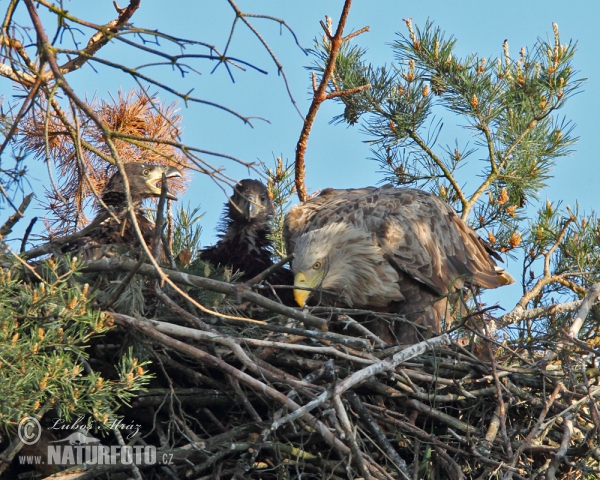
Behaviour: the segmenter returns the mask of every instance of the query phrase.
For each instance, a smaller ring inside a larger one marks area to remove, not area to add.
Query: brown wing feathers
[[[387,186],[380,188],[370,187],[352,190],[326,190],[321,195],[291,209],[287,216],[284,233],[289,252],[296,254],[292,266],[297,287],[322,289],[339,293],[336,295],[320,295],[321,302],[332,305],[366,308],[384,304],[388,306],[388,311],[405,314],[411,320],[431,326],[434,330],[438,330],[446,308],[446,296],[468,284],[488,288],[494,288],[515,281],[497,266],[493,258],[499,258],[464,221],[446,204],[438,198],[420,190]],[[397,341],[415,341],[415,336],[396,329]],[[304,290],[297,289],[295,293],[297,301],[301,304],[310,299]],[[397,277],[393,288],[379,281],[382,275]],[[354,240],[345,244],[340,243],[339,232]],[[356,304],[370,297],[372,305]],[[362,235],[352,235],[351,230],[362,231]],[[332,228],[341,223],[345,228]]]

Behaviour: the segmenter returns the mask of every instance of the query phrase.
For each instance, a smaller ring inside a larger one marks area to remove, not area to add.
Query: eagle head
[[[236,222],[244,223],[263,223],[273,214],[274,210],[267,188],[262,182],[252,179],[244,179],[237,183],[234,188],[234,193],[230,198],[228,203],[229,217]]]
[[[393,301],[403,300],[398,285],[398,274],[385,259],[382,251],[369,233],[350,224],[341,222],[330,224],[303,234],[296,239],[293,245],[294,259],[291,264],[294,275],[294,297],[299,306],[304,306],[315,289],[319,290],[315,299],[325,305],[361,308],[367,305],[386,306]]]
[[[164,174],[167,178],[182,177],[182,172],[175,167],[163,165],[152,165],[145,163],[140,163],[130,162],[123,165],[129,183],[131,196],[134,203],[138,203],[145,198],[154,197],[160,197],[161,193],[161,182]],[[123,179],[118,170],[110,179],[104,189],[102,195],[103,201],[108,205],[116,206],[125,202],[125,189]],[[167,191],[166,198],[173,200],[177,200],[176,196]]]
[[[297,303],[303,308],[312,292],[312,291],[322,286],[330,260],[329,258],[330,250],[326,244],[319,241],[320,239],[309,233],[301,237],[298,242],[295,257],[292,263],[292,269],[294,273],[294,297]]]

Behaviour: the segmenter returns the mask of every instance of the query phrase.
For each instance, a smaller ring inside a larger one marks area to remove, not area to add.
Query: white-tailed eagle
[[[308,301],[317,304],[399,313],[413,322],[439,331],[441,320],[445,314],[449,296],[468,285],[489,288],[494,288],[515,282],[513,278],[495,263],[500,258],[456,213],[452,208],[437,197],[417,189],[388,187],[372,187],[342,190],[328,189],[316,197],[291,209],[286,218],[284,233],[288,252],[295,255],[292,265],[296,302],[302,306]],[[387,343],[412,343],[420,339],[415,330],[400,320],[391,326],[387,322],[375,321],[367,325]]]

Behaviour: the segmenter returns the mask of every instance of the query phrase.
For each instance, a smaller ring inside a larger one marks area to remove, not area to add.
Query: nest
[[[484,315],[472,315],[454,334],[438,334],[411,346],[383,347],[343,310],[323,309],[309,313],[285,307],[243,286],[165,270],[173,282],[226,295],[243,311],[263,321],[197,313],[187,304],[176,303],[168,288],[151,287],[154,267],[121,258],[88,262],[88,271],[110,271],[134,269],[147,280],[157,305],[152,319],[112,312],[116,326],[91,347],[89,364],[100,371],[131,342],[143,358],[151,361],[154,380],[122,413],[124,425],[137,425],[140,434],[132,438],[137,444],[156,447],[156,461],[91,466],[73,479],[140,474],[140,478],[211,479],[356,478],[391,479],[510,479],[594,478],[598,473],[598,392],[598,369],[593,366],[594,350],[570,336],[532,347],[496,340]]]
[[[200,334],[155,323],[154,328],[198,342],[197,346],[169,345],[178,352],[166,359],[165,368],[176,382],[173,394],[189,414],[187,425],[194,439],[193,467],[184,467],[182,478],[210,478],[218,471],[222,478],[239,475],[249,478],[327,478],[488,478],[495,473],[501,478],[583,478],[596,473],[598,413],[584,363],[554,363],[550,369],[523,360],[486,340],[479,345],[491,355],[476,355],[440,336],[393,354],[336,341],[334,337],[319,338],[299,332],[270,334],[265,341],[240,334],[237,338]],[[134,406],[165,404],[166,391],[139,398]],[[210,349],[220,365],[209,364]]]

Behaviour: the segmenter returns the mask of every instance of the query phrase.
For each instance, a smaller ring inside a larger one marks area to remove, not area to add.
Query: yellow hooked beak
[[[311,269],[307,272],[300,272],[295,275],[294,282],[294,287],[314,289],[319,287],[323,278],[324,271]],[[305,305],[308,298],[311,293],[311,290],[306,290],[294,289],[294,297],[299,306],[303,307]]]
[[[293,294],[294,292],[294,297],[299,306],[302,307],[305,305],[307,299],[311,292],[308,290],[302,290],[294,289]],[[300,272],[295,275],[294,282],[294,287],[310,288],[305,273]]]

